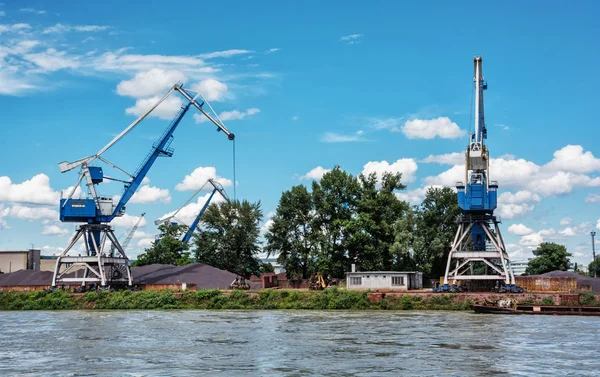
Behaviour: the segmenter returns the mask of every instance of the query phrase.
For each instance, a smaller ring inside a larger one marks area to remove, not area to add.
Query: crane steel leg
[[[476,280],[499,280],[508,285],[515,285],[515,279],[502,236],[495,216],[486,216],[478,218],[473,218],[466,216],[461,219],[458,227],[456,236],[449,254],[443,283],[448,284],[449,280],[453,280],[454,285],[457,281]],[[473,227],[482,227],[485,235],[485,250],[475,250],[471,241],[471,237],[467,237]],[[483,274],[475,274],[474,268],[474,264],[485,265]],[[453,260],[455,266],[452,270]]]
[[[123,286],[132,286],[132,277],[128,259],[123,249],[115,236],[111,227],[105,224],[86,224],[81,225],[67,247],[58,257],[53,276],[52,287],[65,283],[84,286],[93,282],[102,287],[122,285]],[[75,252],[74,247],[82,238],[86,251],[83,257],[80,253],[74,257]],[[110,250],[114,251],[112,256]]]

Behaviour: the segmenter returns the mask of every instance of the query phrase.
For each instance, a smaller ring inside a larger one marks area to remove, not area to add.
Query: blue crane
[[[482,57],[477,55],[474,59],[475,106],[474,129],[470,136],[470,141],[465,154],[465,181],[456,183],[458,204],[462,211],[462,215],[457,219],[458,229],[449,254],[444,279],[444,285],[438,288],[437,292],[458,290],[457,282],[476,280],[493,280],[504,283],[500,291],[519,292],[521,289],[515,285],[514,276],[504,242],[499,227],[500,221],[494,214],[497,204],[497,196],[498,182],[489,180],[490,164],[489,152],[485,143],[487,136],[484,112],[484,98],[483,93],[488,87],[482,72]],[[449,286],[449,280],[453,280],[454,284]],[[475,273],[476,269],[484,273]]]
[[[209,105],[212,116],[202,107],[207,101],[203,99],[199,104],[196,100],[201,94],[185,88],[178,82],[155,104],[94,155],[72,162],[62,162],[58,164],[62,173],[79,168],[79,179],[66,198],[61,198],[59,212],[61,221],[82,223],[67,247],[57,259],[52,285],[56,286],[59,282],[76,282],[84,285],[91,282],[106,286],[108,282],[126,282],[132,284],[129,261],[109,224],[115,218],[124,215],[127,203],[135,193],[158,157],[171,157],[174,151],[170,146],[173,140],[173,134],[190,107],[194,106],[216,126],[218,131],[224,132],[231,141],[236,137],[226,127]],[[174,92],[178,92],[183,96],[186,102],[158,140],[152,147],[149,153],[134,174],[130,174],[101,156],[132,130],[169,96]],[[124,191],[116,204],[112,198],[98,195],[96,187],[107,179],[124,183]],[[90,165],[96,160],[100,161],[128,176],[128,179],[118,179],[105,175],[102,167]],[[74,257],[67,254],[82,237],[85,241],[86,255]],[[76,199],[72,196],[85,178],[89,198]],[[83,277],[71,277],[66,274],[75,266],[85,267]],[[112,244],[111,248],[105,248],[106,242]],[[65,270],[61,272],[61,266],[66,266]]]
[[[169,223],[167,222],[175,223],[177,222],[172,221],[177,219],[176,217],[179,212],[194,199],[199,192],[203,190],[206,184],[210,183],[213,188],[210,195],[199,212],[196,216],[186,232],[182,237],[181,241],[184,243],[188,243],[197,227],[203,214],[208,207],[215,194],[215,193],[219,192],[225,200],[229,201],[229,198],[226,193],[222,185],[213,179],[211,178],[190,197],[174,214],[168,217],[159,219],[155,221],[155,224],[158,225],[162,223]]]

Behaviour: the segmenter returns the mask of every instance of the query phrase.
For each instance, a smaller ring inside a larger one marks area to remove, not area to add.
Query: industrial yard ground
[[[264,310],[287,309],[324,310],[471,310],[471,305],[510,296],[521,303],[528,303],[574,305],[581,303],[600,306],[600,298],[589,292],[570,294],[543,293],[507,294],[477,293],[433,294],[429,292],[364,292],[333,288],[320,291],[292,290],[233,291],[213,290],[205,290],[178,292],[173,290],[151,291],[103,291],[80,294],[57,290],[53,292],[41,291],[30,292],[16,291],[0,292],[0,310],[25,310],[124,309],[128,310],[139,309],[249,309]]]

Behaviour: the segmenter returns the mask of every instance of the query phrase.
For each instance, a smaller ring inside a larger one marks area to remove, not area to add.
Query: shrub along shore
[[[459,302],[456,295],[438,295],[427,298],[405,295],[395,297],[385,298],[379,302],[372,302],[368,299],[367,292],[349,291],[335,288],[321,291],[274,290],[225,292],[218,290],[210,290],[188,291],[180,293],[167,290],[161,291],[110,291],[88,292],[84,294],[76,294],[59,290],[52,292],[41,291],[31,292],[0,292],[0,310],[57,310],[96,309],[138,310],[165,309],[228,309],[264,310],[287,309],[320,310],[471,310],[471,301]]]

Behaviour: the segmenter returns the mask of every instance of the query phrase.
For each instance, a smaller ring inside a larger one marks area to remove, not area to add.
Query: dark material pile
[[[581,275],[577,273],[569,271],[565,271],[556,270],[538,276],[549,277],[557,277],[576,278],[578,283],[578,287],[587,286],[591,286],[591,289],[596,293],[600,293],[600,278],[595,278]]]
[[[53,271],[22,270],[18,270],[18,271],[10,273],[4,274],[0,274],[0,286],[50,286],[52,282]]]
[[[156,284],[179,284],[183,283],[192,284],[196,284],[196,289],[228,289],[229,285],[234,281],[237,275],[202,263],[193,263],[183,266],[179,266],[156,264],[132,268],[133,279],[135,285]],[[261,289],[261,283],[249,282],[252,289]]]
[[[183,283],[190,284],[195,284],[197,289],[228,289],[230,284],[234,281],[237,275],[205,264],[198,263],[194,263],[183,266],[179,266],[156,264],[132,268],[132,272],[134,285],[158,285],[179,284]],[[50,286],[52,282],[53,271],[20,270],[15,272],[6,274],[0,274],[0,286]],[[260,289],[262,285],[260,283],[248,281],[252,289]]]

